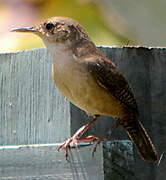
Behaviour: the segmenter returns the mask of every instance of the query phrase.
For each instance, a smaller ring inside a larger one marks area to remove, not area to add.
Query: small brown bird
[[[93,115],[94,118],[87,124],[79,129],[74,135],[63,143],[59,148],[65,150],[66,152],[70,144],[77,143],[84,132],[88,130],[97,119],[101,115],[111,116],[119,119],[119,123],[123,126],[130,138],[133,142],[143,160],[148,161],[154,161],[158,160],[156,150],[143,126],[138,118],[138,110],[136,101],[127,81],[110,59],[106,57],[98,50],[85,31],[78,23],[78,22],[70,18],[64,17],[54,17],[49,19],[48,19],[39,25],[32,27],[25,27],[13,29],[13,31],[22,32],[32,32],[40,36],[53,58],[53,63],[52,68],[53,78],[57,86],[63,95],[68,98],[71,102],[89,114]]]

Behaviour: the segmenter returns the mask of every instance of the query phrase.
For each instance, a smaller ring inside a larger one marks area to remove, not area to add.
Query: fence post
[[[72,158],[70,164],[66,162],[62,152],[58,152],[55,150],[58,145],[54,143],[60,142],[69,137],[82,125],[87,122],[89,117],[83,112],[63,98],[55,87],[51,77],[51,59],[48,53],[45,49],[37,49],[13,53],[0,54],[0,146],[0,177],[8,179],[25,179],[25,177],[30,179],[35,178],[41,179],[48,178],[57,180],[62,179],[85,179],[90,180],[95,179],[100,180],[113,178],[117,180],[126,179],[143,179],[151,178],[151,180],[157,180],[160,176],[160,179],[166,177],[163,170],[166,166],[164,155],[159,167],[154,163],[147,163],[139,159],[136,152],[133,156],[133,148],[130,141],[126,141],[127,137],[125,133],[121,127],[116,130],[113,137],[119,140],[117,141],[108,142],[98,148],[94,158],[91,158],[91,147],[87,147],[77,151],[73,150],[71,156]],[[119,69],[123,72],[133,88],[137,99],[140,112],[140,119],[145,126],[157,147],[159,153],[165,152],[166,147],[165,143],[166,137],[165,117],[166,83],[165,69],[166,65],[166,49],[158,48],[127,47],[121,48],[100,47],[102,51],[118,65]],[[105,137],[111,126],[112,121],[111,118],[103,117],[89,130],[88,134],[94,134],[100,137]],[[21,144],[27,144],[30,146],[18,146]]]

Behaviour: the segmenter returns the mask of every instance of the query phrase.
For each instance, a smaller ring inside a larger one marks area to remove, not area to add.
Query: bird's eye
[[[45,26],[47,30],[52,30],[50,29],[54,28],[54,24],[52,23],[47,23]]]

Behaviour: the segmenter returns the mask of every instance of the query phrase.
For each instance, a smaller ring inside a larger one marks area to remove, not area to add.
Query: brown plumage
[[[92,59],[91,58],[91,62],[88,63],[89,70],[96,81],[99,85],[109,91],[111,95],[112,95],[125,106],[126,110],[126,115],[120,120],[122,125],[130,138],[135,145],[137,149],[143,160],[150,161],[157,161],[157,153],[154,146],[141,122],[140,122],[138,118],[139,114],[138,111],[137,104],[132,91],[124,77],[117,69],[113,63],[105,58],[101,57],[93,63]]]
[[[147,133],[138,119],[138,111],[137,104],[132,91],[123,75],[118,70],[111,60],[107,58],[98,50],[85,31],[75,20],[63,17],[55,17],[47,20],[37,26],[26,28],[20,28],[14,29],[14,31],[25,32],[32,32],[40,36],[51,54],[53,58],[53,64],[52,68],[53,74],[53,78],[57,86],[64,96],[65,96],[74,104],[86,112],[95,116],[95,118],[87,124],[79,129],[73,136],[73,137],[64,142],[60,148],[65,149],[67,155],[67,148],[72,144],[77,142],[85,131],[87,131],[97,119],[98,115],[105,115],[118,118],[132,141],[135,145],[139,153],[144,160],[151,161],[157,161],[157,153]]]
[[[157,161],[157,153],[153,144],[145,129],[142,124],[134,114],[129,115],[131,116],[126,117],[122,125],[126,131],[128,135],[135,145],[139,153],[143,160],[148,161]]]

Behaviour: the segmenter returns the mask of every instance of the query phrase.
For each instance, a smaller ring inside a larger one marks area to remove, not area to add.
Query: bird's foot
[[[94,158],[94,155],[97,149],[98,145],[100,145],[101,142],[103,142],[105,141],[97,137],[97,139],[96,139],[94,147],[92,151],[92,155]]]
[[[68,162],[68,151],[70,147],[71,149],[71,145],[76,145],[77,143],[77,139],[75,139],[72,137],[70,138],[69,138],[62,143],[58,148],[58,152],[61,148],[62,149],[65,151],[65,157]]]
[[[65,151],[65,157],[67,161],[69,161],[68,159],[69,155],[68,150],[71,148],[78,148],[91,145],[95,143],[92,153],[92,156],[94,156],[94,154],[96,151],[98,145],[100,144],[101,140],[97,137],[93,135],[90,135],[84,138],[80,139],[74,135],[73,137],[69,138],[62,143],[58,148],[58,151],[62,149]]]
[[[99,115],[95,115],[90,122],[89,122],[76,131],[76,132],[73,136],[62,143],[63,144],[59,146],[58,151],[61,149],[65,150],[65,156],[67,161],[68,159],[67,160],[68,156],[68,152],[69,148],[77,148],[79,143],[80,145],[81,143],[82,142],[89,142],[89,146],[91,143],[92,142],[93,142],[97,140],[98,138],[97,137],[92,135],[85,138],[80,139],[82,138],[80,138],[93,124],[99,117]],[[81,146],[86,146],[85,144]]]

